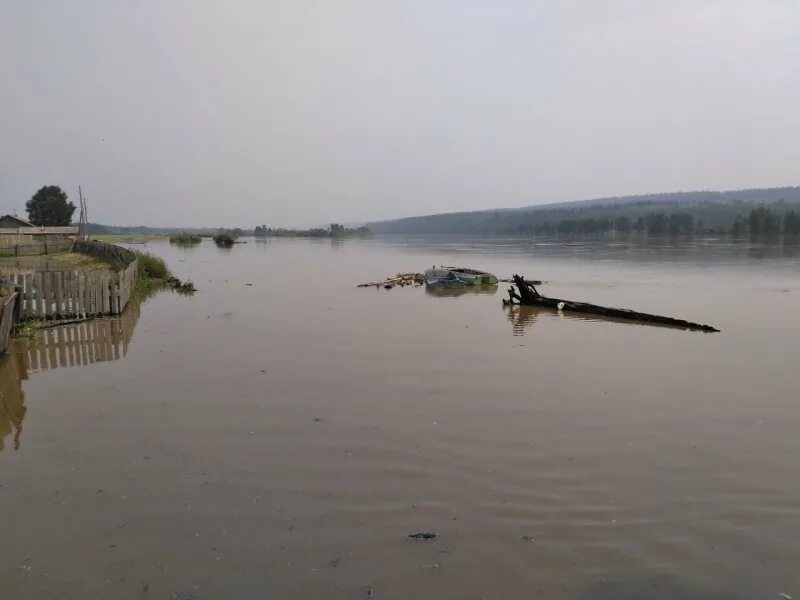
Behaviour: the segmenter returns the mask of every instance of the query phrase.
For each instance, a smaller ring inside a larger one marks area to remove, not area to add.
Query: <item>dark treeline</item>
[[[523,208],[430,215],[368,224],[375,233],[428,234],[572,234],[579,235],[634,231],[653,233],[726,233],[734,231],[774,231],[777,225],[779,232],[790,232],[793,225],[791,213],[800,213],[800,186],[731,192],[699,192],[651,195],[601,199]],[[750,225],[750,212],[759,208],[772,211],[778,221],[763,224],[759,221]]]
[[[625,233],[634,232],[658,235],[664,234],[675,235],[720,233],[768,235],[800,235],[800,211],[790,210],[784,213],[767,207],[756,207],[746,214],[736,216],[730,228],[708,228],[702,219],[696,219],[689,213],[649,213],[632,220],[629,216],[603,217],[580,219],[566,219],[558,221],[547,221],[532,226],[520,224],[515,232],[519,234],[563,235],[589,235],[611,233]]]
[[[573,234],[588,235],[613,232],[620,232],[625,233],[633,231],[660,234],[668,233],[673,235],[695,233],[694,217],[685,213],[651,213],[639,217],[634,222],[629,216],[603,217],[580,219],[565,219],[557,222],[549,221],[539,224],[532,228],[522,225],[518,227],[517,233],[554,235],[555,234]]]
[[[254,230],[255,237],[303,237],[326,238],[363,237],[372,235],[371,231],[368,227],[349,228],[333,222],[327,229],[323,228],[314,228],[306,230],[286,229],[277,228],[277,229],[270,228],[265,225],[256,226]]]

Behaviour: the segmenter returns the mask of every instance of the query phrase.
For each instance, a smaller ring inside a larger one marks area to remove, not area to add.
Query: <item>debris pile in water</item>
[[[424,283],[424,273],[399,273],[393,277],[388,277],[384,280],[379,282],[372,282],[360,284],[356,287],[383,287],[386,289],[391,289],[397,285],[404,287],[409,285],[418,286]]]
[[[196,289],[192,281],[190,280],[183,282],[176,277],[172,276],[167,279],[167,283],[169,287],[179,293],[184,294],[190,294],[195,293]]]
[[[438,535],[435,533],[421,532],[419,533],[409,534],[407,538],[419,540],[430,541],[437,539]]]

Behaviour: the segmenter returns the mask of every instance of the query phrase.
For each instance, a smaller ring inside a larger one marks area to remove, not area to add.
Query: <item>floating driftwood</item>
[[[390,289],[396,286],[404,287],[411,285],[418,287],[425,283],[425,273],[420,273],[408,272],[406,273],[398,273],[397,275],[388,277],[381,281],[369,282],[356,285],[360,288],[372,287]],[[527,283],[534,285],[540,285],[544,282],[537,280],[528,280]],[[513,279],[499,279],[499,282],[513,283]],[[443,267],[443,269],[453,269],[456,267]]]
[[[539,280],[525,280],[526,283],[534,286],[543,284],[543,281]],[[514,283],[514,279],[499,279],[499,282],[510,283]]]
[[[512,281],[516,287],[509,288],[509,300],[503,300],[504,305],[519,304],[533,306],[541,306],[580,313],[604,316],[633,321],[670,326],[693,330],[709,332],[718,332],[719,330],[711,326],[668,317],[638,312],[631,310],[605,307],[591,304],[546,297],[539,294],[533,283],[518,275],[514,275]]]
[[[399,273],[393,277],[389,277],[382,281],[359,284],[357,287],[383,287],[386,289],[391,289],[395,286],[398,285],[402,287],[409,285],[422,285],[424,282],[424,275],[421,273]]]

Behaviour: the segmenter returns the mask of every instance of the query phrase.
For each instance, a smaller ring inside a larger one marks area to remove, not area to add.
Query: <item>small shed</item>
[[[0,229],[8,229],[31,228],[35,228],[36,226],[29,222],[15,215],[7,214],[0,217]]]

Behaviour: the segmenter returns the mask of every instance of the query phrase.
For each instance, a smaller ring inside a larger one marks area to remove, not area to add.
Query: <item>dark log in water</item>
[[[611,317],[633,321],[663,325],[698,331],[713,332],[719,332],[719,330],[711,326],[668,317],[638,312],[631,310],[605,307],[582,302],[578,302],[547,297],[540,295],[533,284],[518,275],[513,275],[513,282],[517,289],[509,288],[509,300],[503,300],[504,304],[518,304],[534,306],[541,306],[580,313]]]

